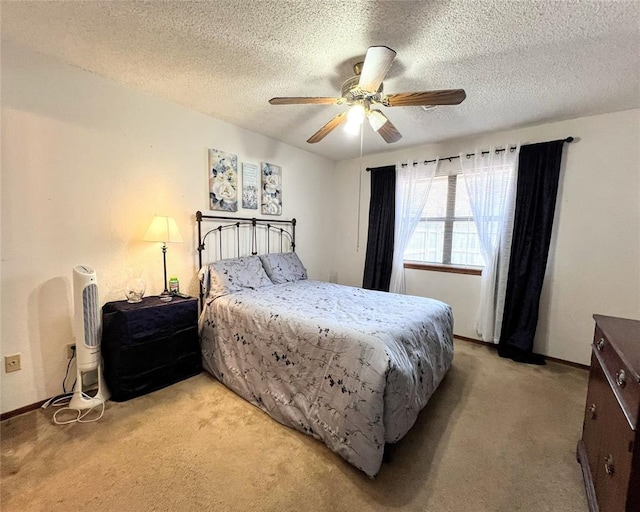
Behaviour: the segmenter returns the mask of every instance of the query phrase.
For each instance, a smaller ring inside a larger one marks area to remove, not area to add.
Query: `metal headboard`
[[[214,260],[273,252],[295,252],[295,237],[296,219],[287,220],[221,216],[215,215],[206,215],[197,210],[196,217],[198,236],[198,258],[199,268],[203,267],[203,253],[206,247],[207,238],[211,236],[214,240],[212,245],[215,255]],[[210,222],[218,225],[203,233],[203,222]],[[200,287],[200,303],[202,304],[204,293],[203,287],[201,282]]]

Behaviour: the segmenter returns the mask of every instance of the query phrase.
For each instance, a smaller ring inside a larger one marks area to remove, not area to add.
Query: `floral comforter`
[[[436,300],[367,290],[322,282],[303,280],[236,292],[208,301],[200,320],[200,327],[204,368],[229,388],[282,423],[322,440],[329,448],[372,477],[379,471],[386,442],[395,443],[406,434],[450,367],[453,355],[453,320],[450,306]]]

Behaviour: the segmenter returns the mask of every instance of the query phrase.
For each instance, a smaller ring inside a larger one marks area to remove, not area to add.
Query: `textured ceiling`
[[[389,146],[367,126],[364,133],[364,154],[557,120],[640,107],[640,2],[463,0],[449,1],[222,1],[206,2],[1,2],[1,37],[47,55],[259,133],[336,160],[358,156],[360,149],[359,137],[348,136],[340,127],[315,146],[304,141],[344,107],[311,105],[270,106],[267,102],[272,96],[339,96],[341,82],[352,75],[352,64],[361,60],[370,45],[387,45],[399,53],[383,85],[388,93],[464,87],[468,98],[460,105],[425,111],[419,107],[382,108],[405,137]]]

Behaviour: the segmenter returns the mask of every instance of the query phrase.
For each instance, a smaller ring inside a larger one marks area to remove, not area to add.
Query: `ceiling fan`
[[[307,140],[308,143],[317,143],[345,121],[347,121],[346,130],[357,134],[365,117],[367,118],[373,130],[380,134],[387,143],[397,142],[402,136],[393,124],[379,109],[370,108],[375,105],[382,105],[388,107],[454,105],[460,104],[466,97],[465,91],[461,89],[442,90],[388,94],[384,94],[382,82],[390,68],[397,52],[385,46],[370,46],[367,51],[364,62],[360,62],[354,65],[354,76],[346,80],[341,86],[341,97],[276,97],[269,100],[272,105],[304,104],[347,105],[351,107],[349,111],[338,114]]]

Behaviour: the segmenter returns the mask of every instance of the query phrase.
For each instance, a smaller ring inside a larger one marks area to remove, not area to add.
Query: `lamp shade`
[[[183,241],[176,222],[174,218],[163,216],[155,216],[143,239],[145,241],[171,243],[182,243]]]

